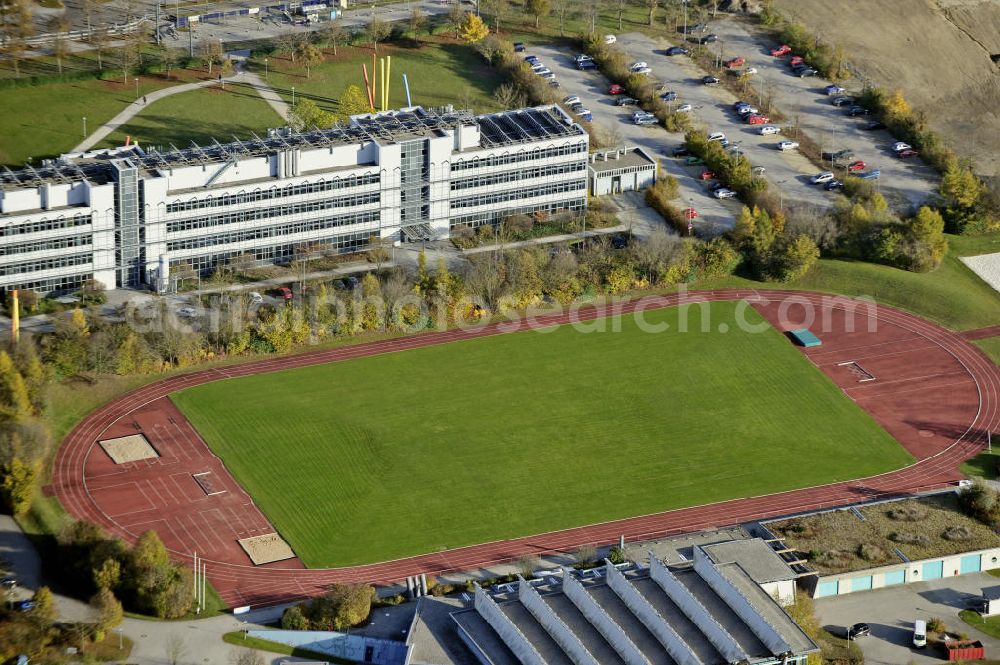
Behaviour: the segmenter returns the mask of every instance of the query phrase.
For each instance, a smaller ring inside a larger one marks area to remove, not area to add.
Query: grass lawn
[[[547,333],[512,334],[208,384],[179,392],[172,397],[307,565],[317,567],[361,564],[693,505],[872,475],[905,465],[911,457],[777,332],[766,325],[762,333],[677,333],[678,308],[648,312],[647,321],[669,323],[671,332],[645,335],[631,316],[621,319],[621,333],[584,334],[566,326]],[[710,307],[712,329],[724,322],[735,331],[736,303],[715,303]],[[701,309],[690,309],[689,330],[700,330]],[[762,319],[751,309],[745,319],[757,323]]]
[[[190,146],[192,140],[203,145],[210,144],[213,137],[222,143],[231,142],[233,138],[250,139],[252,131],[262,136],[268,127],[279,127],[285,124],[280,117],[254,89],[248,86],[228,84],[224,91],[214,86],[177,94],[149,104],[126,125],[108,136],[98,147],[112,147],[124,144],[127,134],[142,145],[157,145],[169,149],[170,143],[182,148]]]
[[[1000,448],[996,451],[990,452],[983,452],[968,460],[961,465],[960,471],[968,476],[975,477],[980,477],[988,479],[997,479],[1000,474]]]
[[[697,284],[694,288],[705,289],[737,286],[761,289],[774,288],[796,288],[856,296],[871,296],[877,301],[917,314],[953,330],[975,329],[1000,323],[1000,294],[967,268],[957,257],[999,250],[1000,233],[970,238],[948,235],[950,250],[937,270],[926,273],[915,273],[886,266],[856,261],[821,259],[813,270],[795,283],[765,283],[734,277]]]
[[[492,96],[495,89],[503,82],[497,70],[489,66],[469,45],[425,41],[411,48],[395,44],[380,45],[378,57],[392,56],[389,108],[406,107],[406,96],[401,74],[407,74],[413,104],[429,108],[452,104],[462,108],[467,100],[478,113],[501,110]],[[326,62],[312,68],[308,79],[304,67],[293,63],[286,57],[271,56],[268,61],[268,81],[287,101],[291,101],[293,86],[297,100],[304,96],[316,102],[322,108],[336,112],[337,101],[348,85],[355,84],[364,89],[362,64],[366,64],[371,77],[372,49],[363,47],[342,47],[335,58],[328,49]],[[253,62],[253,69],[263,75],[265,66],[261,59]]]
[[[1000,336],[979,340],[975,340],[973,343],[980,347],[996,364],[1000,365]]]
[[[29,157],[38,165],[42,158],[55,156],[69,151],[83,139],[83,119],[86,115],[88,134],[136,100],[136,88],[133,82],[91,80],[72,83],[48,84],[34,87],[0,89],[0,164],[16,168],[21,168]],[[140,95],[178,83],[158,77],[140,77],[139,88]]]
[[[959,613],[959,617],[968,625],[985,634],[995,638],[1000,638],[1000,616],[996,616],[985,618],[975,611],[969,610],[963,610]],[[992,662],[1000,662],[1000,661],[989,661]]]

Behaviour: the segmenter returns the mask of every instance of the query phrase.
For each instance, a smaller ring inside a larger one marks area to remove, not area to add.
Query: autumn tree
[[[538,30],[540,19],[549,15],[551,11],[551,5],[550,0],[527,0],[526,5],[527,12],[535,18],[535,28]]]
[[[565,36],[565,28],[566,22],[574,17],[577,12],[577,6],[574,0],[552,0],[554,12],[558,19],[559,25],[560,36]]]
[[[38,463],[22,461],[19,457],[14,457],[11,461],[0,466],[0,493],[6,506],[14,515],[21,515],[29,508],[34,494],[35,484],[39,470]]]
[[[5,0],[0,3],[0,48],[5,55],[12,60],[15,71],[15,77],[19,77],[19,62],[28,46],[26,40],[34,34],[34,25],[32,20],[33,10],[30,0]]]
[[[659,0],[645,0],[645,5],[648,11],[648,27],[654,27],[655,13],[659,5]]]
[[[321,50],[316,46],[306,40],[301,40],[296,45],[295,49],[296,59],[306,68],[307,78],[311,78],[311,68],[323,62],[323,55]]]
[[[938,211],[927,206],[922,206],[910,223],[909,230],[912,243],[912,250],[910,258],[910,269],[919,272],[925,272],[936,268],[940,263],[947,249],[947,240],[944,234],[944,219]]]
[[[461,31],[465,18],[466,13],[462,7],[460,2],[456,0],[451,4],[447,15],[448,23],[452,28],[457,38]]]
[[[221,41],[211,39],[202,42],[201,47],[201,56],[208,70],[208,74],[211,75],[214,66],[221,63],[223,59],[223,51]]]
[[[338,100],[338,113],[341,118],[345,120],[353,115],[363,114],[371,111],[371,107],[367,96],[360,86],[352,84],[345,88]]]
[[[327,23],[316,33],[319,40],[324,44],[332,48],[335,57],[337,54],[337,49],[339,45],[346,44],[350,36],[340,22],[332,21]]]
[[[464,16],[459,31],[460,38],[467,43],[471,44],[478,42],[484,38],[489,34],[489,30],[480,17],[467,11]]]
[[[63,70],[63,59],[69,51],[69,43],[65,33],[70,29],[71,25],[69,19],[63,14],[58,14],[51,17],[46,24],[46,28],[50,34],[49,44],[54,56],[56,57],[58,72],[61,74]]]
[[[416,40],[418,34],[427,24],[427,15],[417,6],[413,8],[408,20],[411,33]]]
[[[325,129],[333,126],[337,119],[337,115],[321,110],[316,103],[309,99],[301,98],[292,106],[289,112],[291,125],[299,130],[315,128]]]
[[[501,27],[501,22],[506,20],[511,10],[511,8],[509,0],[482,0],[483,8],[494,20],[494,32],[499,35]]]
[[[96,626],[99,631],[105,632],[113,628],[121,623],[123,618],[123,608],[121,603],[115,596],[113,592],[106,588],[101,588],[90,600],[90,604],[97,614],[96,622]]]

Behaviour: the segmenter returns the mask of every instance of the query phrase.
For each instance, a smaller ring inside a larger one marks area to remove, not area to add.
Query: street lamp
[[[86,139],[87,133],[87,120],[86,116],[82,116],[83,134],[83,138]]]
[[[268,59],[269,58],[265,57],[265,79],[269,78],[268,77]]]
[[[134,81],[136,86],[136,101],[138,101],[139,97],[139,79],[135,77]]]
[[[123,650],[123,628],[120,627],[115,630],[119,635],[119,650]]]
[[[295,105],[295,89],[294,85],[291,89],[292,93],[292,103],[291,101],[293,108]]]

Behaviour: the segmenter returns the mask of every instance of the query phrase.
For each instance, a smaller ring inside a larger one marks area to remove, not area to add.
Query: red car
[[[765,115],[750,115],[747,119],[748,124],[755,125],[768,124],[770,121],[769,117]]]
[[[803,64],[805,59],[801,56],[794,56],[790,59],[789,66],[793,67],[799,64]]]
[[[609,87],[608,94],[613,95],[619,95],[624,94],[625,90],[624,87],[618,84],[613,84]]]
[[[685,217],[689,220],[695,219],[698,215],[697,211],[693,208],[687,208],[684,212]]]
[[[727,61],[723,64],[728,68],[732,68],[739,67],[743,66],[746,62],[745,58],[738,56]]]
[[[911,148],[912,149],[905,149],[897,153],[898,158],[908,158],[917,156],[919,153],[918,151]]]
[[[775,57],[779,57],[784,55],[790,53],[792,49],[789,45],[784,44],[776,48],[770,50],[770,55]]]
[[[705,170],[698,176],[700,180],[706,181],[715,178],[715,173],[709,170]]]
[[[289,301],[293,299],[293,294],[291,290],[287,287],[278,287],[277,291],[278,291],[280,295],[285,301]]]
[[[848,172],[853,173],[863,171],[867,166],[865,162],[861,160],[859,160],[849,164],[847,167]]]

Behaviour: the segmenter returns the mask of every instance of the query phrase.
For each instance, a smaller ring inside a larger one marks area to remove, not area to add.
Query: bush
[[[945,540],[956,542],[966,541],[973,537],[973,532],[968,526],[954,526],[947,529],[942,535]]]
[[[882,548],[872,544],[862,543],[857,547],[857,556],[862,559],[869,562],[878,562],[882,561],[887,557],[887,553]]]
[[[919,521],[925,518],[927,514],[926,510],[918,506],[904,506],[888,510],[886,514],[888,518],[897,521],[901,521],[914,522]]]
[[[618,565],[626,562],[627,560],[624,550],[616,545],[610,548],[608,559],[612,564]]]
[[[286,630],[309,630],[310,624],[308,618],[304,615],[300,606],[296,605],[286,609],[281,618],[281,627]]]
[[[662,178],[645,191],[645,200],[647,204],[659,213],[666,223],[681,235],[688,235],[688,221],[681,210],[669,201],[677,196],[676,187],[676,180],[670,181],[669,178]]]
[[[946,625],[942,619],[937,617],[934,617],[927,621],[927,625],[926,627],[929,632],[938,633],[943,633],[947,631]]]
[[[888,538],[894,542],[902,544],[908,544],[924,546],[930,543],[929,537],[923,534],[916,534],[909,532],[894,532],[889,534]]]
[[[343,630],[361,624],[368,619],[373,601],[376,595],[374,588],[369,585],[356,585],[334,584],[330,591],[308,603],[304,612],[314,630]]]

